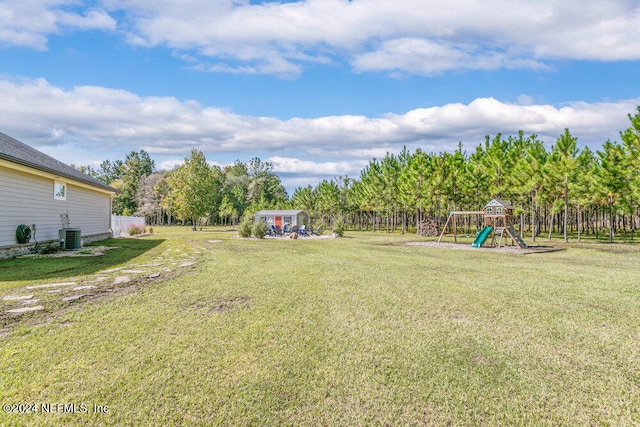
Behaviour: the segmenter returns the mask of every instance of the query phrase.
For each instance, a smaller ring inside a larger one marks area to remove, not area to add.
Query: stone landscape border
[[[78,307],[86,303],[136,291],[152,284],[156,284],[183,274],[193,268],[197,268],[198,256],[201,252],[198,248],[193,248],[192,253],[186,253],[173,249],[169,249],[146,263],[129,263],[84,276],[75,277],[64,280],[35,284],[9,290],[0,294],[0,338],[7,337],[16,326],[21,323],[35,324],[46,323],[58,313],[65,310]],[[92,251],[88,254],[65,252],[46,255],[41,254],[27,255],[31,257],[82,256],[102,256],[105,250],[118,249],[118,247],[104,247],[97,246],[85,248]],[[221,240],[212,240],[207,243],[221,243]]]

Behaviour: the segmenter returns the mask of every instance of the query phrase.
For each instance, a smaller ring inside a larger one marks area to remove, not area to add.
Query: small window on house
[[[496,207],[496,213],[497,215],[501,215],[503,212],[503,211],[502,207]]]
[[[486,214],[488,215],[492,215],[493,213],[493,208],[491,207],[487,207],[486,210]]]
[[[66,183],[59,181],[54,181],[54,199],[57,200],[66,200],[67,193],[66,188]]]

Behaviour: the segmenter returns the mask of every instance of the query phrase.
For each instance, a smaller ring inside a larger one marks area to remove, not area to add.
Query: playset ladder
[[[513,240],[518,244],[520,248],[527,248],[528,246],[521,237],[515,230],[513,227],[514,226],[510,226],[506,228],[506,230]]]
[[[494,235],[493,233],[491,245],[494,246],[496,241],[496,237],[498,240],[498,248],[501,247],[501,243],[503,238],[504,228],[505,227],[496,227],[494,230]]]
[[[492,241],[492,246],[498,236],[498,247],[501,247],[503,237],[505,233],[521,248],[527,248],[528,246],[511,225],[507,227],[502,227],[496,228],[496,235],[494,235],[494,239]],[[505,244],[506,246],[506,239]]]

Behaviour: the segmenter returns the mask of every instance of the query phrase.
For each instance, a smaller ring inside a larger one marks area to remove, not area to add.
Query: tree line
[[[219,224],[234,224],[246,212],[253,212],[263,209],[283,207],[287,200],[287,194],[271,163],[262,161],[256,157],[245,163],[238,161],[231,165],[222,168],[208,163],[203,153],[194,149],[181,165],[170,171],[156,171],[155,163],[144,150],[130,152],[124,160],[103,161],[98,168],[82,166],[78,169],[119,190],[119,194],[113,203],[112,211],[116,215],[129,216],[133,215],[144,216],[148,224],[155,225],[172,224],[176,222],[191,224],[195,229],[198,225]]]
[[[189,223],[194,226],[208,224],[234,224],[261,209],[303,209],[309,213],[311,226],[324,225],[329,228],[337,221],[348,228],[407,232],[416,230],[421,221],[435,221],[439,233],[450,211],[478,211],[492,198],[500,198],[512,204],[521,232],[534,240],[542,233],[559,232],[567,242],[570,235],[593,235],[597,238],[607,234],[610,241],[617,235],[634,235],[640,224],[640,105],[636,115],[629,115],[631,126],[620,133],[621,142],[607,141],[599,150],[593,151],[588,147],[579,149],[577,140],[567,128],[548,150],[536,134],[504,137],[500,134],[489,136],[470,153],[464,151],[461,142],[455,152],[427,153],[419,149],[411,152],[405,148],[397,155],[389,153],[383,158],[371,160],[357,179],[346,177],[324,180],[315,186],[297,187],[290,199],[272,165],[255,157],[245,164],[239,161],[223,168],[209,165],[203,153],[194,149],[181,165],[168,172],[156,172],[154,162],[144,150],[129,153],[124,160],[104,161],[99,168],[83,167],[79,169],[121,190],[112,208],[115,215],[145,215],[149,224]],[[480,225],[477,218],[467,217],[463,226],[471,233]]]
[[[317,185],[297,188],[291,198],[291,205],[309,211],[316,220],[327,223],[338,217],[352,228],[390,231],[415,229],[425,218],[436,222],[438,234],[450,211],[479,211],[494,197],[510,202],[519,223],[520,233],[534,240],[542,233],[560,232],[566,242],[570,235],[577,235],[578,241],[585,234],[601,237],[604,232],[610,242],[618,234],[633,236],[640,224],[640,106],[636,115],[628,115],[632,125],[620,134],[622,142],[607,141],[595,152],[588,147],[579,150],[577,140],[567,128],[548,151],[535,134],[504,137],[500,134],[489,136],[470,153],[464,152],[460,143],[456,152],[426,153],[419,149],[412,153],[405,148],[399,155],[387,154],[383,159],[373,159],[361,172],[359,179],[341,178],[326,180]],[[480,226],[477,218],[467,217],[464,225],[471,234]]]

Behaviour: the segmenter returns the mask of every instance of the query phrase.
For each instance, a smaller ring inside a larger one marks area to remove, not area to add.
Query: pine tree
[[[577,153],[578,155],[577,139],[571,135],[569,129],[565,129],[565,132],[557,139],[556,143],[552,148],[551,156],[548,163],[549,167],[547,170],[550,176],[555,183],[560,186],[564,210],[563,223],[563,233],[564,241],[568,242],[567,228],[568,222],[568,213],[569,205],[572,195],[570,192],[578,172]]]

